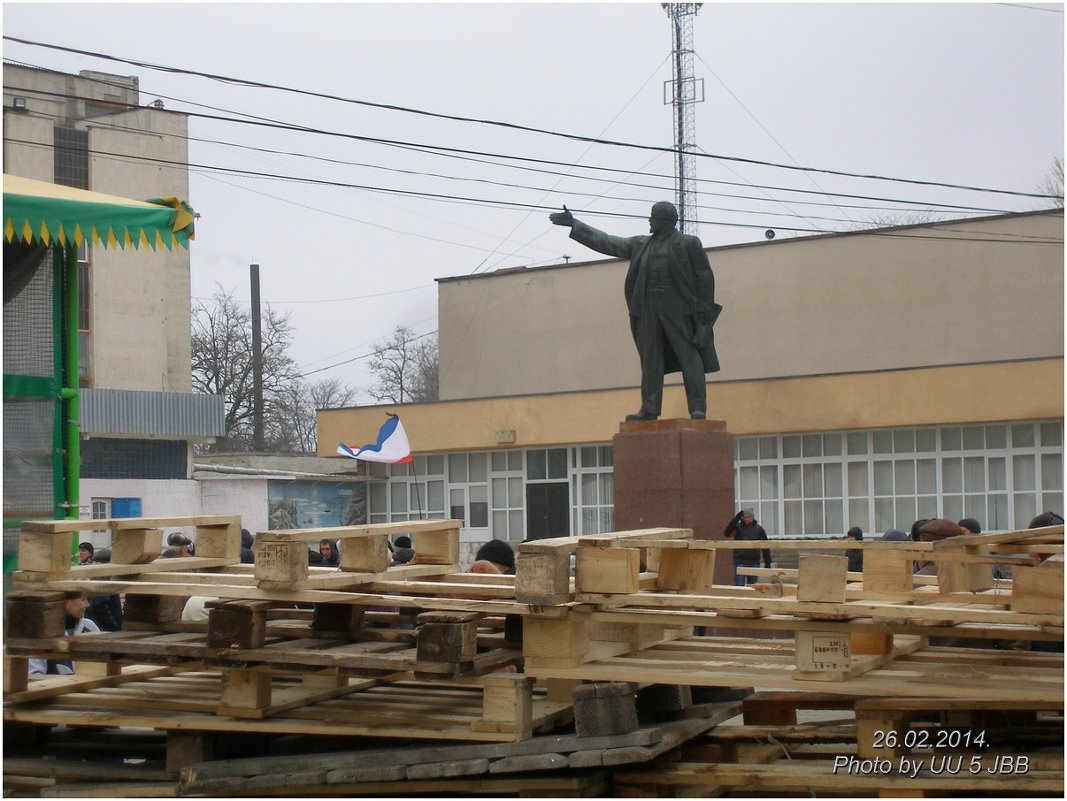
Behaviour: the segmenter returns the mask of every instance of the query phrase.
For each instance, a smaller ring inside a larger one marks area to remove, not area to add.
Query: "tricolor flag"
[[[394,414],[390,416],[380,429],[376,444],[368,444],[355,450],[340,442],[336,451],[340,454],[351,458],[380,463],[404,463],[412,461],[412,454],[407,436],[398,416]]]

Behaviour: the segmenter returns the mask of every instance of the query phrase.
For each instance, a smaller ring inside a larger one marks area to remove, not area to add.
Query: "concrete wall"
[[[1063,215],[1056,212],[718,248],[708,251],[717,280],[717,300],[725,306],[715,331],[722,371],[709,377],[710,383],[981,363],[1063,356]],[[439,284],[440,396],[445,400],[638,386],[640,374],[621,291],[627,264],[613,260],[444,280]],[[580,245],[570,243],[571,252],[590,253]]]
[[[257,477],[239,477],[203,479],[197,482],[201,488],[202,514],[237,514],[241,516],[242,526],[253,533],[268,530],[268,483],[266,479]]]
[[[189,199],[188,169],[187,116],[138,106],[137,78],[93,74],[85,77],[47,71],[4,66],[4,169],[16,175],[48,181],[54,180],[53,127],[58,124],[88,130],[90,190],[137,199],[173,196]],[[190,255],[186,249],[128,250],[94,247],[91,256],[91,333],[88,350],[91,384],[99,388],[175,392],[191,392],[190,349]],[[29,114],[9,110],[13,97],[26,97]],[[105,82],[90,79],[99,75]]]
[[[769,434],[1063,418],[1063,358],[994,364],[711,384],[708,395],[710,418],[725,420],[734,435]],[[372,439],[385,408],[400,414],[413,449],[418,453],[609,442],[619,430],[620,421],[637,406],[637,389],[623,389],[445,402],[387,407],[374,406],[318,411],[318,442],[331,443],[354,431],[366,431]],[[676,386],[665,391],[663,418],[688,417],[683,389]],[[497,431],[515,431],[515,442],[498,444]],[[318,455],[328,457],[330,449],[323,444]]]

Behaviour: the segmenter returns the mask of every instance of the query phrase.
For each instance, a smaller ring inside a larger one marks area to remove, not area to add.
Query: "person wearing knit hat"
[[[78,555],[80,563],[84,564],[90,561],[94,554],[94,546],[89,541],[79,543]]]
[[[769,540],[765,531],[754,518],[754,508],[744,507],[731,520],[724,530],[724,538],[735,540],[748,541]],[[765,567],[770,568],[772,564],[770,550],[765,548],[733,549],[734,577],[734,585],[739,586],[757,583],[757,576],[738,575],[737,571],[739,567],[758,567],[762,558]]]
[[[845,552],[848,562],[847,570],[850,572],[862,572],[863,568],[863,550],[858,549],[850,549]],[[858,542],[863,540],[863,533],[861,528],[854,526],[849,529],[846,534],[846,538],[850,541]]]
[[[499,566],[505,574],[513,575],[515,571],[515,557],[514,552],[509,544],[499,539],[493,539],[481,546],[475,557],[475,561],[486,560]]]

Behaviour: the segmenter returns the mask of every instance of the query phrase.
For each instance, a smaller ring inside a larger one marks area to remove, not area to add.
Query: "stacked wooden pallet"
[[[767,794],[782,795],[815,793],[820,796],[977,796],[996,797],[1028,795],[1063,796],[1063,707],[1052,700],[1030,704],[924,699],[852,699],[837,694],[761,692],[745,700],[742,722],[722,725],[687,743],[673,760],[622,769],[612,775],[619,796],[676,797]],[[798,722],[798,710],[832,710],[834,717],[812,722]]]
[[[548,793],[546,770],[569,771],[571,793],[604,789],[606,762],[592,763],[583,744],[538,751],[539,736],[578,717],[576,737],[638,738],[641,726],[627,715],[636,690],[651,685],[722,688],[749,686],[863,699],[874,706],[913,699],[925,709],[989,709],[989,698],[1044,712],[1063,710],[1063,653],[931,646],[931,638],[966,638],[981,644],[1055,645],[1063,641],[1063,527],[978,536],[933,543],[864,543],[864,572],[848,574],[845,557],[825,553],[855,543],[774,543],[802,551],[797,571],[761,571],[761,583],[745,587],[713,585],[715,562],[741,544],[695,540],[687,529],[656,529],[523,543],[514,576],[464,574],[458,563],[458,520],[257,533],[255,566],[239,564],[240,522],[233,516],[25,523],[15,593],[9,596],[5,648],[5,724],[144,727],[168,732],[167,769],[208,765],[210,738],[230,734],[342,736],[450,741],[470,750],[464,775],[432,775],[430,752],[365,776],[367,792],[392,792],[390,781],[426,782],[426,792],[511,792],[511,770],[540,770],[537,787]],[[128,624],[125,632],[64,637],[61,601],[70,592],[125,594]],[[112,564],[69,566],[71,537],[86,528],[110,528],[113,537]],[[298,795],[317,783],[331,784],[329,792],[356,794],[358,780],[339,772],[299,772],[303,778],[283,784]],[[158,559],[164,527],[195,528],[197,556]],[[30,680],[26,661],[33,656],[76,659],[77,674]],[[339,568],[308,567],[308,543],[327,537],[342,540]],[[418,557],[411,565],[389,568],[388,538],[402,532],[414,535]],[[208,622],[182,622],[179,611],[188,596],[210,596]],[[601,746],[645,763],[663,751],[621,739]],[[680,722],[655,742],[676,746],[708,729]],[[848,747],[858,755],[874,747],[874,728],[861,721]],[[184,791],[209,792],[210,767],[183,775]],[[1014,582],[993,581],[991,564],[1012,564]],[[1028,789],[1041,793],[1057,768],[1045,759],[1042,775]],[[913,562],[936,563],[937,578],[913,577]],[[685,773],[652,785],[707,786]],[[582,731],[582,721],[602,719],[604,730]],[[884,717],[876,725],[905,725],[909,721]],[[697,626],[713,636],[693,636]]]

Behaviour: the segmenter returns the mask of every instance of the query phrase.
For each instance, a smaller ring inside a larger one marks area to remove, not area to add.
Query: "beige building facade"
[[[868,532],[909,527],[917,517],[976,517],[988,531],[1023,526],[1038,512],[1063,508],[1063,213],[1055,210],[708,249],[723,310],[715,329],[722,371],[708,376],[709,417],[724,419],[735,438],[735,481],[738,504],[751,505],[772,536],[840,535],[853,524]],[[319,412],[320,456],[377,430],[383,410],[399,412],[417,456],[415,476],[403,466],[376,470],[393,475],[368,505],[373,520],[462,513],[470,539],[593,533],[612,529],[611,439],[625,414],[637,410],[640,372],[621,293],[627,263],[610,259],[439,280],[440,403]],[[566,530],[543,531],[542,505],[562,504],[566,485]],[[664,417],[686,416],[684,393],[676,376],[665,394]]]

